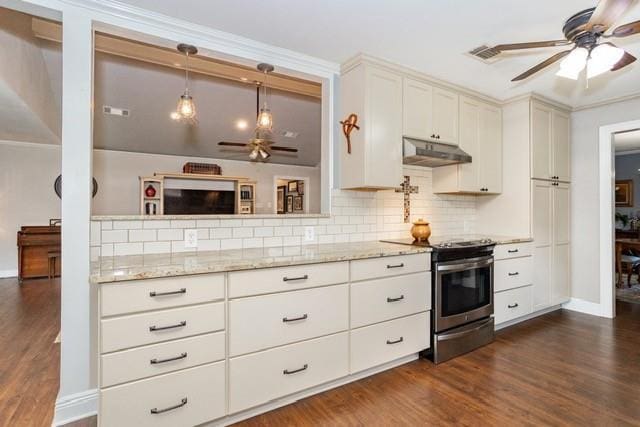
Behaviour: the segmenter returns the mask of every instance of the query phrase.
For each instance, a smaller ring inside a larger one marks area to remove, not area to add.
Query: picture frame
[[[288,184],[288,193],[297,192],[298,190],[298,181],[289,181]]]
[[[286,186],[278,186],[277,189],[277,213],[280,214],[285,213],[285,198]]]
[[[287,195],[287,199],[286,212],[293,212],[293,196],[291,195]]]
[[[634,207],[633,198],[633,180],[615,180],[615,207]]]
[[[297,193],[300,195],[304,195],[304,181],[298,181],[297,186]]]
[[[303,209],[303,197],[301,196],[295,196],[293,199],[293,210],[296,211],[302,211]]]

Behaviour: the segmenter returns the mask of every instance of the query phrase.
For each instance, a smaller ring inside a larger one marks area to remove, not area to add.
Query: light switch
[[[184,232],[184,247],[187,248],[197,248],[198,243],[198,239],[197,230],[195,229],[185,229]]]

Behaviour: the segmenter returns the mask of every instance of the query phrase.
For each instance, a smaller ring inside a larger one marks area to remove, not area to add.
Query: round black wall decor
[[[59,174],[54,183],[54,190],[56,194],[60,199],[62,195],[62,176],[60,175]],[[95,197],[98,191],[98,184],[96,179],[92,177],[92,198]]]

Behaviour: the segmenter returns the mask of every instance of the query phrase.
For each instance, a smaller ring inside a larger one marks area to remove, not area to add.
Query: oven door
[[[434,329],[439,332],[489,316],[493,314],[493,256],[482,257],[460,260],[441,262],[435,263],[435,302]]]

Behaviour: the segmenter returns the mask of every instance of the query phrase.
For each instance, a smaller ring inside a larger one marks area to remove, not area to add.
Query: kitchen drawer
[[[494,291],[497,292],[533,284],[532,283],[533,277],[533,261],[532,257],[524,257],[522,258],[518,258],[499,260],[494,263]]]
[[[233,298],[270,293],[303,289],[334,284],[347,283],[349,279],[349,262],[338,262],[334,263],[311,264],[279,268],[267,268],[249,271],[229,272],[229,298]]]
[[[176,277],[133,281],[101,285],[101,316],[110,316],[151,310],[171,308],[181,306],[220,300],[224,298],[224,274],[207,274],[201,275]]]
[[[141,347],[108,354],[101,356],[101,388],[188,368],[225,359],[225,332],[218,332]]]
[[[234,300],[229,303],[229,337],[230,355],[234,356],[333,333],[348,329],[349,323],[348,303],[349,299],[349,284],[319,288]]]
[[[429,272],[425,272],[368,281],[358,282],[351,285],[351,327],[354,328],[421,312],[430,309],[431,303],[431,276]]]
[[[351,281],[367,280],[412,273],[423,272],[430,270],[430,254],[426,253],[420,254],[404,255],[357,260],[351,261]]]
[[[294,393],[348,375],[348,332],[333,335],[231,359],[229,371],[229,412],[233,413],[268,402],[274,399]]]
[[[101,427],[145,426],[162,427],[191,427],[225,415],[225,362],[218,362],[127,384],[101,390],[99,418]],[[154,414],[154,410],[163,412]]]
[[[532,247],[531,242],[525,242],[523,243],[517,243],[500,245],[496,245],[494,249],[494,259],[497,260],[531,256],[532,254]]]
[[[351,372],[355,373],[420,351],[430,347],[430,324],[429,311],[411,316],[357,329],[351,331]]]
[[[520,288],[512,289],[496,293],[494,297],[494,311],[495,323],[498,324],[530,314],[532,311],[532,286],[526,286]]]
[[[176,339],[224,329],[225,322],[224,303],[220,302],[153,312],[105,319],[101,319],[101,352],[105,353],[127,348]]]

